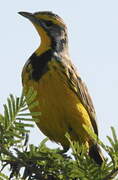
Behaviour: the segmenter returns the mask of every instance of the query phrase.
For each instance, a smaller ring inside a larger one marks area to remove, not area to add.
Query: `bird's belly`
[[[72,140],[76,140],[80,142],[84,142],[88,141],[88,135],[85,131],[83,127],[83,123],[87,126],[92,128],[91,122],[88,114],[86,110],[79,100],[79,98],[73,90],[71,90],[69,86],[67,81],[68,81],[66,76],[57,72],[53,72],[49,71],[37,82],[30,80],[26,83],[28,83],[27,86],[32,87],[37,91],[37,95],[36,100],[37,98],[39,102],[39,106],[32,111],[36,111],[41,112],[41,116],[39,117],[39,121],[37,124],[41,131],[52,140],[56,142],[61,144],[66,147],[69,146],[67,140],[65,136],[66,132],[69,132],[70,135]]]

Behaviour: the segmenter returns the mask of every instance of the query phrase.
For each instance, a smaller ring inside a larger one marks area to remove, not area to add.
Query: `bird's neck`
[[[49,34],[40,26],[35,25],[35,27],[40,37],[40,45],[35,52],[36,55],[39,56],[47,51],[51,49],[52,51],[57,53],[58,54],[68,54],[68,40],[67,33],[63,32],[61,35],[61,36],[56,35],[52,37],[53,36],[49,36]]]
[[[67,39],[63,39],[59,38],[51,39],[47,36],[42,36],[40,45],[35,52],[36,55],[39,56],[49,50],[53,50],[51,51],[55,53],[55,51],[58,55],[65,54],[67,55],[68,53],[68,41]]]
[[[61,38],[57,38],[57,40],[55,37],[54,41],[52,38],[52,42],[51,47],[53,51],[59,54],[65,54],[63,53],[67,54],[68,52],[68,40],[66,39]]]

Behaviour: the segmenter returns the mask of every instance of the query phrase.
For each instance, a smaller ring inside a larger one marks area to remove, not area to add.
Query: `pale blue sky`
[[[37,34],[34,28],[30,22],[24,18],[17,14],[17,12],[22,11],[27,11],[31,12],[47,10],[55,12],[63,18],[68,27],[69,37],[69,41],[70,53],[74,63],[81,74],[86,83],[88,87],[94,103],[97,113],[99,128],[100,136],[103,141],[107,144],[106,135],[111,135],[110,127],[114,126],[118,132],[118,60],[118,0],[74,0],[76,1],[62,0],[57,1],[53,0],[48,1],[30,0],[23,0],[17,1],[13,0],[11,1],[5,0],[1,2],[0,9],[0,16],[1,20],[0,25],[0,37],[1,41],[0,46],[1,51],[0,56],[0,80],[1,84],[0,103],[1,113],[2,111],[2,104],[6,102],[6,99],[10,93],[20,95],[21,91],[21,71],[24,64],[28,58],[33,52],[39,44],[39,39]],[[37,129],[32,129],[32,135],[31,142],[38,143],[43,137]]]

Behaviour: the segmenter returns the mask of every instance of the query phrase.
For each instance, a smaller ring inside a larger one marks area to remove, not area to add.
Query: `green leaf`
[[[18,116],[40,116],[41,114],[41,112],[35,112],[31,113],[19,113]]]
[[[24,96],[24,92],[23,90],[20,98],[19,101],[19,106],[22,107],[26,106],[26,102]]]
[[[33,124],[29,124],[23,123],[19,122],[21,123],[15,122],[16,127],[34,127]]]
[[[112,146],[113,148],[114,146],[114,142],[111,137],[107,136],[107,138]]]
[[[12,106],[13,115],[15,116],[16,112],[16,109],[15,106],[16,108],[15,103],[15,99],[13,95],[11,94],[10,93],[10,98]]]
[[[9,180],[8,176],[4,175],[6,174],[0,173],[0,180]]]
[[[23,117],[19,118],[20,117],[16,118],[16,120],[23,121],[30,121],[32,122],[36,119],[30,118],[21,118]]]
[[[118,141],[117,136],[115,132],[115,129],[112,127],[111,127],[113,139],[115,144],[116,143],[117,145]]]
[[[9,98],[7,98],[8,105],[8,109],[10,121],[13,117],[13,115],[11,102]]]
[[[18,96],[16,99],[16,108],[15,108],[17,112],[19,110],[20,106],[20,98]]]

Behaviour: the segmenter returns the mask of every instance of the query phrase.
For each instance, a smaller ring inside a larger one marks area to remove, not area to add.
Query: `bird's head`
[[[41,44],[39,48],[37,49],[36,53],[39,54],[41,53],[41,48],[43,52],[45,50],[50,48],[55,51],[60,52],[61,52],[67,49],[68,43],[67,33],[67,29],[65,24],[63,20],[57,15],[49,11],[43,11],[41,12],[32,13],[26,12],[19,12],[19,14],[29,19],[33,24],[37,30],[40,36],[41,40]]]

